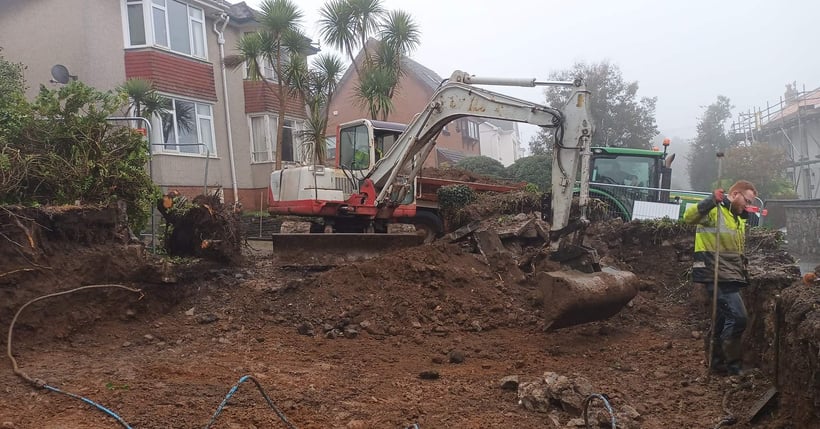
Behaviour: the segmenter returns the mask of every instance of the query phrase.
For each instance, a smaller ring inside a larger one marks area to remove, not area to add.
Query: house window
[[[480,136],[479,131],[479,127],[478,123],[470,120],[465,120],[464,135],[469,138],[475,140],[479,140]]]
[[[251,132],[251,159],[253,163],[274,162],[277,148],[276,140],[277,136],[277,118],[271,115],[249,116],[249,121]],[[301,128],[301,123],[297,121],[286,119],[284,123],[283,131],[282,162],[301,162],[306,155],[302,153],[303,146],[297,134]]]
[[[165,48],[175,52],[199,58],[207,58],[205,35],[205,16],[203,10],[178,0],[125,0],[125,9],[127,24],[127,47],[131,47],[152,45]]]
[[[185,100],[169,98],[170,102],[165,112],[159,115],[158,126],[162,136],[161,152],[172,153],[203,155],[207,154],[215,155],[213,120],[213,110],[212,105]]]
[[[272,61],[271,61],[260,56],[257,60],[260,67],[261,77],[267,80],[273,81],[277,81],[276,74]],[[249,79],[252,74],[250,70],[250,65],[246,61],[245,65],[243,79]],[[289,55],[283,55],[283,66],[289,62]],[[249,37],[257,33],[247,32],[243,36]]]

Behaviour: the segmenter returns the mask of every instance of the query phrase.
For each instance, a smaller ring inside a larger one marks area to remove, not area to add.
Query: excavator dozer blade
[[[397,249],[422,245],[425,237],[415,234],[359,233],[291,233],[289,234],[273,234],[272,243],[273,256],[276,261],[282,264],[315,265],[335,265],[368,259],[379,256]]]
[[[601,272],[585,273],[574,271],[541,272],[535,277],[543,293],[545,329],[556,329],[606,319],[616,314],[638,294],[637,278],[632,272],[607,269]]]

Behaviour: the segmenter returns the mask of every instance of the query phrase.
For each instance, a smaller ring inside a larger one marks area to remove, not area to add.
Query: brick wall
[[[278,96],[272,90],[276,90],[276,86],[269,87],[265,82],[260,81],[244,80],[245,112],[247,113],[278,112],[279,108]],[[298,97],[288,95],[286,90],[286,107],[285,109],[286,115],[301,118],[307,118],[304,101]]]
[[[207,101],[217,101],[213,64],[181,56],[171,53],[150,48],[145,50],[129,50],[125,52],[125,65],[126,79],[137,78],[151,80],[157,90],[175,95],[186,96]]]

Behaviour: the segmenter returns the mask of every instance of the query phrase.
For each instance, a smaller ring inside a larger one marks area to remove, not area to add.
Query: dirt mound
[[[131,241],[122,211],[116,208],[62,206],[37,208],[7,207],[0,210],[0,301],[0,325],[7,326],[16,310],[30,299],[52,293],[90,284],[129,282],[136,278],[150,279],[151,275],[144,275],[149,265],[142,245]],[[103,291],[91,294],[78,294],[61,298],[59,305],[42,305],[21,319],[21,330],[35,330],[48,326],[57,337],[64,337],[81,326],[100,317],[100,310],[86,304],[92,301],[113,304],[124,295],[121,291]]]
[[[536,324],[538,310],[533,307],[531,299],[533,291],[513,283],[511,273],[493,273],[477,254],[469,253],[456,245],[437,243],[432,245],[400,251],[375,259],[343,266],[324,273],[314,279],[295,281],[286,284],[278,298],[284,306],[276,308],[287,313],[291,321],[298,323],[304,321],[318,327],[341,329],[349,325],[362,328],[374,335],[399,335],[415,330],[426,333],[444,333],[456,330],[480,331],[505,326],[531,326]]]
[[[500,178],[482,175],[462,169],[453,167],[449,168],[433,168],[427,167],[422,170],[421,175],[423,177],[470,182],[474,182],[499,185],[519,185],[521,183]]]

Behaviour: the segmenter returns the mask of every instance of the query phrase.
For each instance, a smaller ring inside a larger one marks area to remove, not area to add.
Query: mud
[[[502,388],[502,378],[514,376],[523,383],[541,380],[545,372],[589,380],[593,392],[607,394],[622,419],[619,428],[714,427],[725,415],[724,404],[742,420],[736,427],[799,428],[816,426],[818,321],[818,290],[798,286],[788,257],[768,235],[750,244],[756,282],[746,293],[747,305],[755,318],[749,327],[747,364],[760,367],[740,380],[706,376],[701,334],[707,324],[703,304],[688,283],[692,235],[686,228],[615,222],[594,225],[591,241],[607,264],[632,271],[639,277],[639,295],[625,309],[608,320],[544,333],[539,295],[516,264],[488,264],[469,241],[458,244],[438,243],[388,254],[380,258],[336,267],[277,265],[264,253],[249,254],[245,266],[229,267],[193,260],[175,265],[176,284],[162,283],[164,267],[118,229],[117,216],[106,216],[93,227],[55,228],[59,214],[26,213],[22,229],[10,216],[3,217],[0,241],[0,325],[5,333],[14,310],[36,296],[86,284],[114,281],[143,289],[144,297],[117,291],[83,292],[34,304],[22,314],[14,333],[14,354],[25,372],[106,405],[135,427],[203,427],[239,376],[253,374],[296,427],[401,428],[416,423],[422,428],[565,427],[578,413],[554,407],[539,412],[519,405],[517,391]],[[13,428],[116,427],[114,420],[76,400],[34,389],[14,376],[7,361],[0,373],[0,425]],[[247,383],[237,392],[213,427],[284,427],[254,388]],[[743,421],[744,414],[774,380],[773,332],[779,332],[780,406],[766,412],[754,427]],[[70,209],[77,221],[65,225],[84,225],[90,214]],[[525,246],[504,240],[509,251],[519,259]],[[770,301],[776,290],[781,295],[777,320]],[[26,248],[27,228],[35,244]]]

